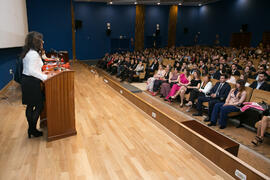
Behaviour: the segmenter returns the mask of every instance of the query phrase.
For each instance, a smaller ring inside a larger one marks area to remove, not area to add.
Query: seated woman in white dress
[[[151,92],[153,92],[154,81],[158,79],[164,78],[164,76],[166,73],[165,69],[164,69],[163,65],[159,65],[159,68],[156,74],[153,75],[155,76],[148,78],[147,83],[147,90]]]

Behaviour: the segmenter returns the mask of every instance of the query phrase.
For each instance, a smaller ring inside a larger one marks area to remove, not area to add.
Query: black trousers
[[[158,91],[160,87],[163,82],[167,82],[166,81],[160,80],[156,80],[154,81],[153,92],[157,92]]]
[[[189,101],[191,101],[194,105],[195,100],[199,97],[205,97],[205,94],[196,90],[191,90],[190,93]]]
[[[28,123],[29,128],[28,130],[32,132],[36,130],[36,128],[37,122],[39,118],[44,106],[44,102],[42,100],[40,103],[33,105],[35,104],[28,104],[26,108],[26,115]]]
[[[41,84],[40,86],[41,81],[35,77],[23,75],[22,78],[22,82],[21,86],[22,90],[22,104],[23,104],[27,105],[25,114],[28,122],[29,127],[29,131],[34,132],[32,131],[36,130],[36,125],[39,117],[43,109],[44,105],[44,101],[45,99],[43,90],[41,88]]]
[[[217,99],[209,97],[200,97],[198,98],[197,109],[200,114],[202,112],[203,102],[208,102],[208,117],[211,118],[211,115],[215,104],[221,102],[223,102],[218,99]]]

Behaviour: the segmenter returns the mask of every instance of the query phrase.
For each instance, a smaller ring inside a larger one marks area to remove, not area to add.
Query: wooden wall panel
[[[232,47],[240,48],[241,47],[250,47],[251,37],[252,39],[252,33],[250,32],[240,32],[238,33],[232,33],[230,45]]]
[[[144,31],[145,15],[145,9],[144,5],[136,5],[136,15],[135,32],[135,49],[136,51],[141,50],[145,49],[144,48]]]
[[[263,34],[263,38],[262,39],[263,45],[268,45],[266,44],[270,45],[270,32],[264,32]]]
[[[172,5],[170,8],[169,17],[168,34],[168,47],[170,47],[175,46],[176,36],[176,30],[177,20],[178,10],[178,6],[176,5]]]
[[[72,46],[73,60],[73,64],[76,59],[76,45],[75,30],[75,23],[74,10],[73,1],[71,0],[71,13],[72,29]]]

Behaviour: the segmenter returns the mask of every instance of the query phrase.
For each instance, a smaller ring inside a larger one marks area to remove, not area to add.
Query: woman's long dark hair
[[[241,96],[242,92],[245,91],[245,81],[243,79],[239,79],[235,82],[238,83],[240,86],[238,90],[239,92],[239,96]]]
[[[21,54],[20,58],[23,59],[29,50],[32,49],[38,52],[39,53],[41,52],[42,48],[41,44],[43,43],[43,36],[42,34],[38,32],[32,31],[33,32],[29,32],[25,39],[25,44],[23,48],[23,50]]]

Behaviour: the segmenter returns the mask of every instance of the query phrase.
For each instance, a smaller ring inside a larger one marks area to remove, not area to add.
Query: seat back
[[[270,95],[270,92],[262,90],[254,89],[252,93],[252,95],[250,101],[251,102],[258,102],[256,103],[264,101],[265,102],[268,104],[270,104],[270,97],[269,99]]]

